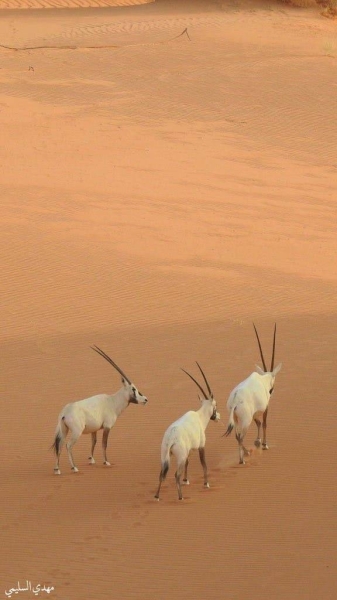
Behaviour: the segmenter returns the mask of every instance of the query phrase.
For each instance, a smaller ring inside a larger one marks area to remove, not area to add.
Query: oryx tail
[[[227,429],[224,435],[226,436],[226,437],[230,435],[235,425],[234,418],[234,411],[236,407],[235,407],[233,408],[232,408],[230,413],[229,418]]]
[[[167,438],[169,439],[164,440],[162,445],[161,452],[161,476],[163,480],[165,479],[169,469],[170,465],[170,460],[171,450],[174,444],[174,440],[172,440],[172,435],[171,435]]]
[[[67,434],[68,430],[68,428],[64,421],[64,416],[60,416],[58,422],[55,434],[55,439],[53,444],[51,447],[54,451],[57,457],[59,455],[60,451],[61,443],[65,438]]]
[[[234,416],[234,412],[238,404],[234,403],[230,411],[229,415],[229,419],[227,429],[223,436],[227,436],[226,437],[230,435],[235,425]],[[235,401],[236,393],[235,394],[233,400],[234,401]]]

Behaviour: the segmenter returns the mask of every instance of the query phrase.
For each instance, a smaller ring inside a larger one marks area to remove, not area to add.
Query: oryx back
[[[111,404],[111,397],[106,394],[100,394],[95,396],[66,405],[62,411],[62,415],[68,428],[72,430],[77,429],[86,434],[87,433],[95,432],[105,427],[112,427],[115,419],[113,412],[109,408],[109,400]]]
[[[252,419],[256,412],[264,412],[268,405],[269,399],[268,386],[266,381],[264,381],[265,376],[262,376],[257,373],[253,372],[249,377],[235,387],[228,398],[227,407],[229,412],[234,409],[239,416],[239,413]]]
[[[199,417],[196,411],[189,411],[169,426],[164,435],[162,443],[161,459],[163,463],[167,458],[168,451],[176,455],[188,454],[190,449],[196,449],[205,444],[205,434],[202,428]]]

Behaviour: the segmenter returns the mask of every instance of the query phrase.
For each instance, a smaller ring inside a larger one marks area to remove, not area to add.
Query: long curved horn
[[[125,374],[111,358],[102,350],[98,347],[94,346],[90,348],[92,349],[99,354],[109,362],[120,374],[130,385],[131,381]]]
[[[266,366],[264,359],[261,345],[257,330],[254,323],[253,324],[256,335],[259,347],[261,358],[263,365],[265,373],[266,372],[268,372]]]
[[[210,397],[213,398],[213,394],[210,387],[205,375],[202,369],[197,361],[196,362],[196,363],[203,377],[209,393]]]
[[[205,399],[207,399],[207,396],[205,392],[201,386],[196,380],[193,376],[192,376],[186,371],[182,368],[181,370],[187,374],[195,383],[198,387],[202,393]]]
[[[274,368],[275,349],[276,333],[276,322],[275,325],[274,330],[273,347],[271,363],[271,367],[270,371],[272,372]]]

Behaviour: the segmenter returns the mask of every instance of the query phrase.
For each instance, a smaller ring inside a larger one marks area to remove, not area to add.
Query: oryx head
[[[129,403],[140,404],[147,404],[147,398],[140,393],[135,386],[131,381],[112,359],[102,350],[96,346],[93,346],[92,349],[102,356],[106,360],[118,371],[121,376],[124,388],[128,395]]]
[[[254,323],[253,324],[256,335],[260,352],[260,354],[263,366],[263,369],[256,364],[256,369],[258,373],[262,375],[269,374],[270,376],[270,385],[269,394],[271,395],[273,391],[276,374],[281,370],[282,364],[281,362],[277,367],[274,368],[275,351],[276,333],[276,324],[275,322],[274,331],[273,344],[271,364],[270,370],[268,372],[264,358],[260,341],[257,330]]]
[[[210,387],[205,375],[203,371],[198,362],[196,363],[202,375],[208,391],[207,395],[204,390],[201,386],[196,380],[196,379],[183,369],[182,370],[195,382],[202,394],[202,396],[199,395],[199,398],[202,404],[206,403],[209,404],[212,409],[212,413],[210,417],[210,420],[218,421],[220,418],[220,413],[217,412],[217,405]]]

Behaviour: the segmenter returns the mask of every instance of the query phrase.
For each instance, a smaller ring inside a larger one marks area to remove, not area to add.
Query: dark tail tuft
[[[169,469],[169,462],[167,461],[166,460],[162,466],[161,472],[161,476],[162,480],[165,480],[167,474]]]
[[[52,444],[51,449],[53,449],[57,457],[59,453],[60,442],[61,440],[61,436],[58,432],[57,435],[55,437],[54,443]]]
[[[231,433],[234,427],[233,424],[230,423],[228,426],[227,430],[226,431],[223,435],[224,436],[228,437]]]

